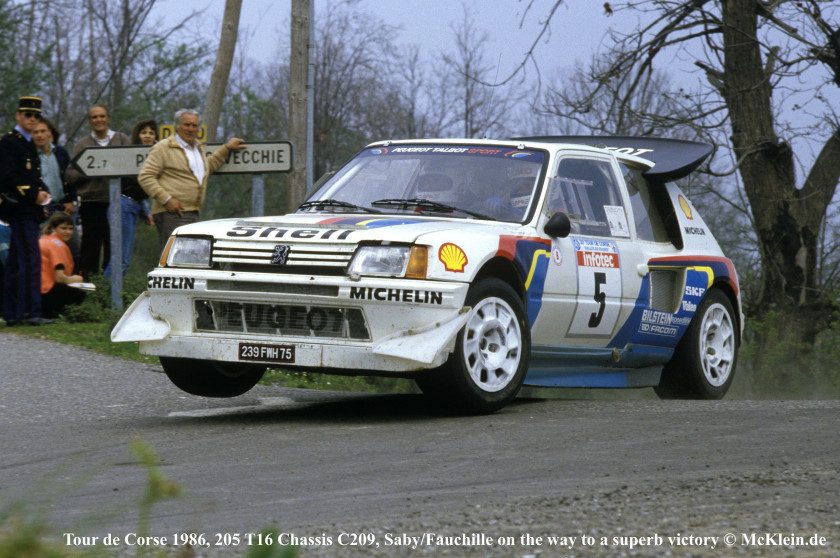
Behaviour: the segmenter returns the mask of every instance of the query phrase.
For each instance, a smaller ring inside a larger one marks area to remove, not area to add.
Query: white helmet
[[[418,198],[445,204],[452,204],[457,202],[459,198],[458,192],[456,191],[453,180],[447,174],[431,172],[418,176],[416,191],[416,197]]]

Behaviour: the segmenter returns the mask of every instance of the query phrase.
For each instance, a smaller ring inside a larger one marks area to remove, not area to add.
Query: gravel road
[[[168,556],[218,558],[241,557],[259,541],[259,529],[271,525],[283,541],[302,543],[301,556],[793,556],[840,557],[840,401],[660,401],[652,399],[597,400],[521,398],[502,412],[482,417],[454,416],[414,395],[362,395],[260,386],[239,398],[214,400],[191,397],[172,387],[157,365],[134,363],[61,344],[0,332],[0,513],[19,506],[49,524],[55,537],[80,548],[86,537],[121,538],[116,554],[129,557],[150,549]],[[180,497],[154,505],[150,518],[148,547],[137,546],[136,533],[141,532],[139,504],[150,477],[128,449],[133,439],[143,439],[158,455],[157,469],[183,489]],[[176,536],[197,541],[201,534],[209,546],[171,548]]]

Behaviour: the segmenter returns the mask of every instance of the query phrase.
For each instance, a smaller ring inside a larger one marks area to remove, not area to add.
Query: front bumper
[[[334,277],[289,276],[165,268],[149,273],[149,289],[130,306],[112,331],[111,338],[114,342],[140,341],[140,352],[144,354],[236,362],[241,361],[241,344],[294,347],[294,360],[281,365],[291,367],[351,369],[394,372],[410,372],[442,365],[454,347],[455,337],[468,318],[468,309],[463,306],[469,284],[449,282],[364,278],[360,281]],[[322,316],[350,315],[363,316],[364,328],[348,334],[346,323],[343,329],[317,328]],[[243,319],[231,319],[227,308],[242,308]],[[224,308],[227,314],[220,316],[218,310],[209,319],[204,308]],[[288,313],[300,308],[300,316],[292,321]],[[254,314],[261,320],[255,326]],[[271,320],[264,318],[272,310]]]

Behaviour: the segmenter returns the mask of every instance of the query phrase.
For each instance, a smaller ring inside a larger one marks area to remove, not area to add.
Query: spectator
[[[2,298],[3,300],[2,290],[4,282],[4,274],[7,263],[9,249],[10,231],[9,225],[4,221],[0,220],[0,314],[2,311]]]
[[[32,134],[42,109],[42,101],[39,97],[26,96],[19,98],[19,107],[15,115],[17,124],[13,130],[0,138],[0,192],[3,202],[0,206],[0,218],[10,222],[10,245],[3,287],[3,318],[8,326],[16,326],[24,321],[32,325],[42,325],[53,321],[42,317],[41,283],[41,258],[38,240],[39,234],[39,225],[45,217],[45,206],[51,199],[47,188],[41,179],[40,161],[37,149],[32,140]]]
[[[60,211],[67,213],[77,220],[76,211],[77,213],[78,198],[75,188],[67,184],[65,177],[65,172],[70,162],[70,155],[64,147],[57,144],[57,140],[60,136],[59,131],[51,121],[42,115],[33,133],[33,141],[38,149],[41,162],[42,178],[49,189],[53,200],[47,207],[48,216]],[[74,257],[74,261],[78,261],[81,241],[81,236],[77,228],[74,228],[74,234],[67,243]]]
[[[55,318],[62,313],[67,305],[82,303],[85,297],[85,292],[69,285],[83,282],[82,276],[73,274],[74,267],[72,255],[67,244],[68,240],[72,237],[75,227],[73,218],[69,214],[58,212],[51,216],[44,230],[44,234],[39,241],[41,253],[41,289],[44,315],[50,318]]]
[[[41,163],[42,178],[49,190],[52,200],[48,208],[49,213],[54,213],[58,211],[63,211],[71,215],[75,213],[76,209],[77,194],[74,189],[65,186],[65,171],[70,162],[70,155],[64,147],[55,144],[54,126],[46,117],[41,116],[34,128],[32,135],[33,141],[37,149]]]
[[[79,212],[82,226],[82,238],[80,254],[80,271],[88,281],[92,275],[104,270],[110,259],[110,232],[108,218],[109,192],[109,178],[88,178],[72,167],[66,170],[66,182],[77,189],[80,200]],[[91,134],[80,139],[74,146],[73,157],[87,147],[126,145],[130,145],[130,139],[123,133],[114,131],[109,128],[111,120],[107,108],[102,105],[95,105],[90,109],[88,119],[92,130]]]
[[[159,248],[161,254],[171,233],[179,226],[198,221],[200,209],[205,196],[208,176],[222,165],[230,150],[237,150],[246,148],[243,139],[231,138],[208,158],[205,154],[202,146],[196,139],[201,124],[199,112],[189,109],[181,109],[175,113],[175,135],[159,142],[152,148],[138,176],[139,184],[153,200],[152,213],[158,232]]]
[[[122,233],[121,237],[122,255],[122,272],[124,277],[127,272],[131,259],[134,246],[135,233],[138,219],[142,217],[148,226],[153,226],[154,224],[146,199],[148,196],[139,184],[136,177],[122,177],[121,182],[121,219]],[[153,118],[139,121],[133,128],[131,138],[132,144],[153,146],[158,139],[157,123]],[[110,277],[112,262],[109,262],[104,275]]]

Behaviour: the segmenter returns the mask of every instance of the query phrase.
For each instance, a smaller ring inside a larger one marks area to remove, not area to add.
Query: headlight
[[[167,265],[175,267],[200,267],[209,268],[211,264],[212,239],[200,237],[188,237],[176,236],[171,241],[168,254]]]
[[[398,277],[425,278],[427,255],[426,247],[416,246],[362,246],[357,251],[348,269],[348,274],[358,276],[366,275]]]

